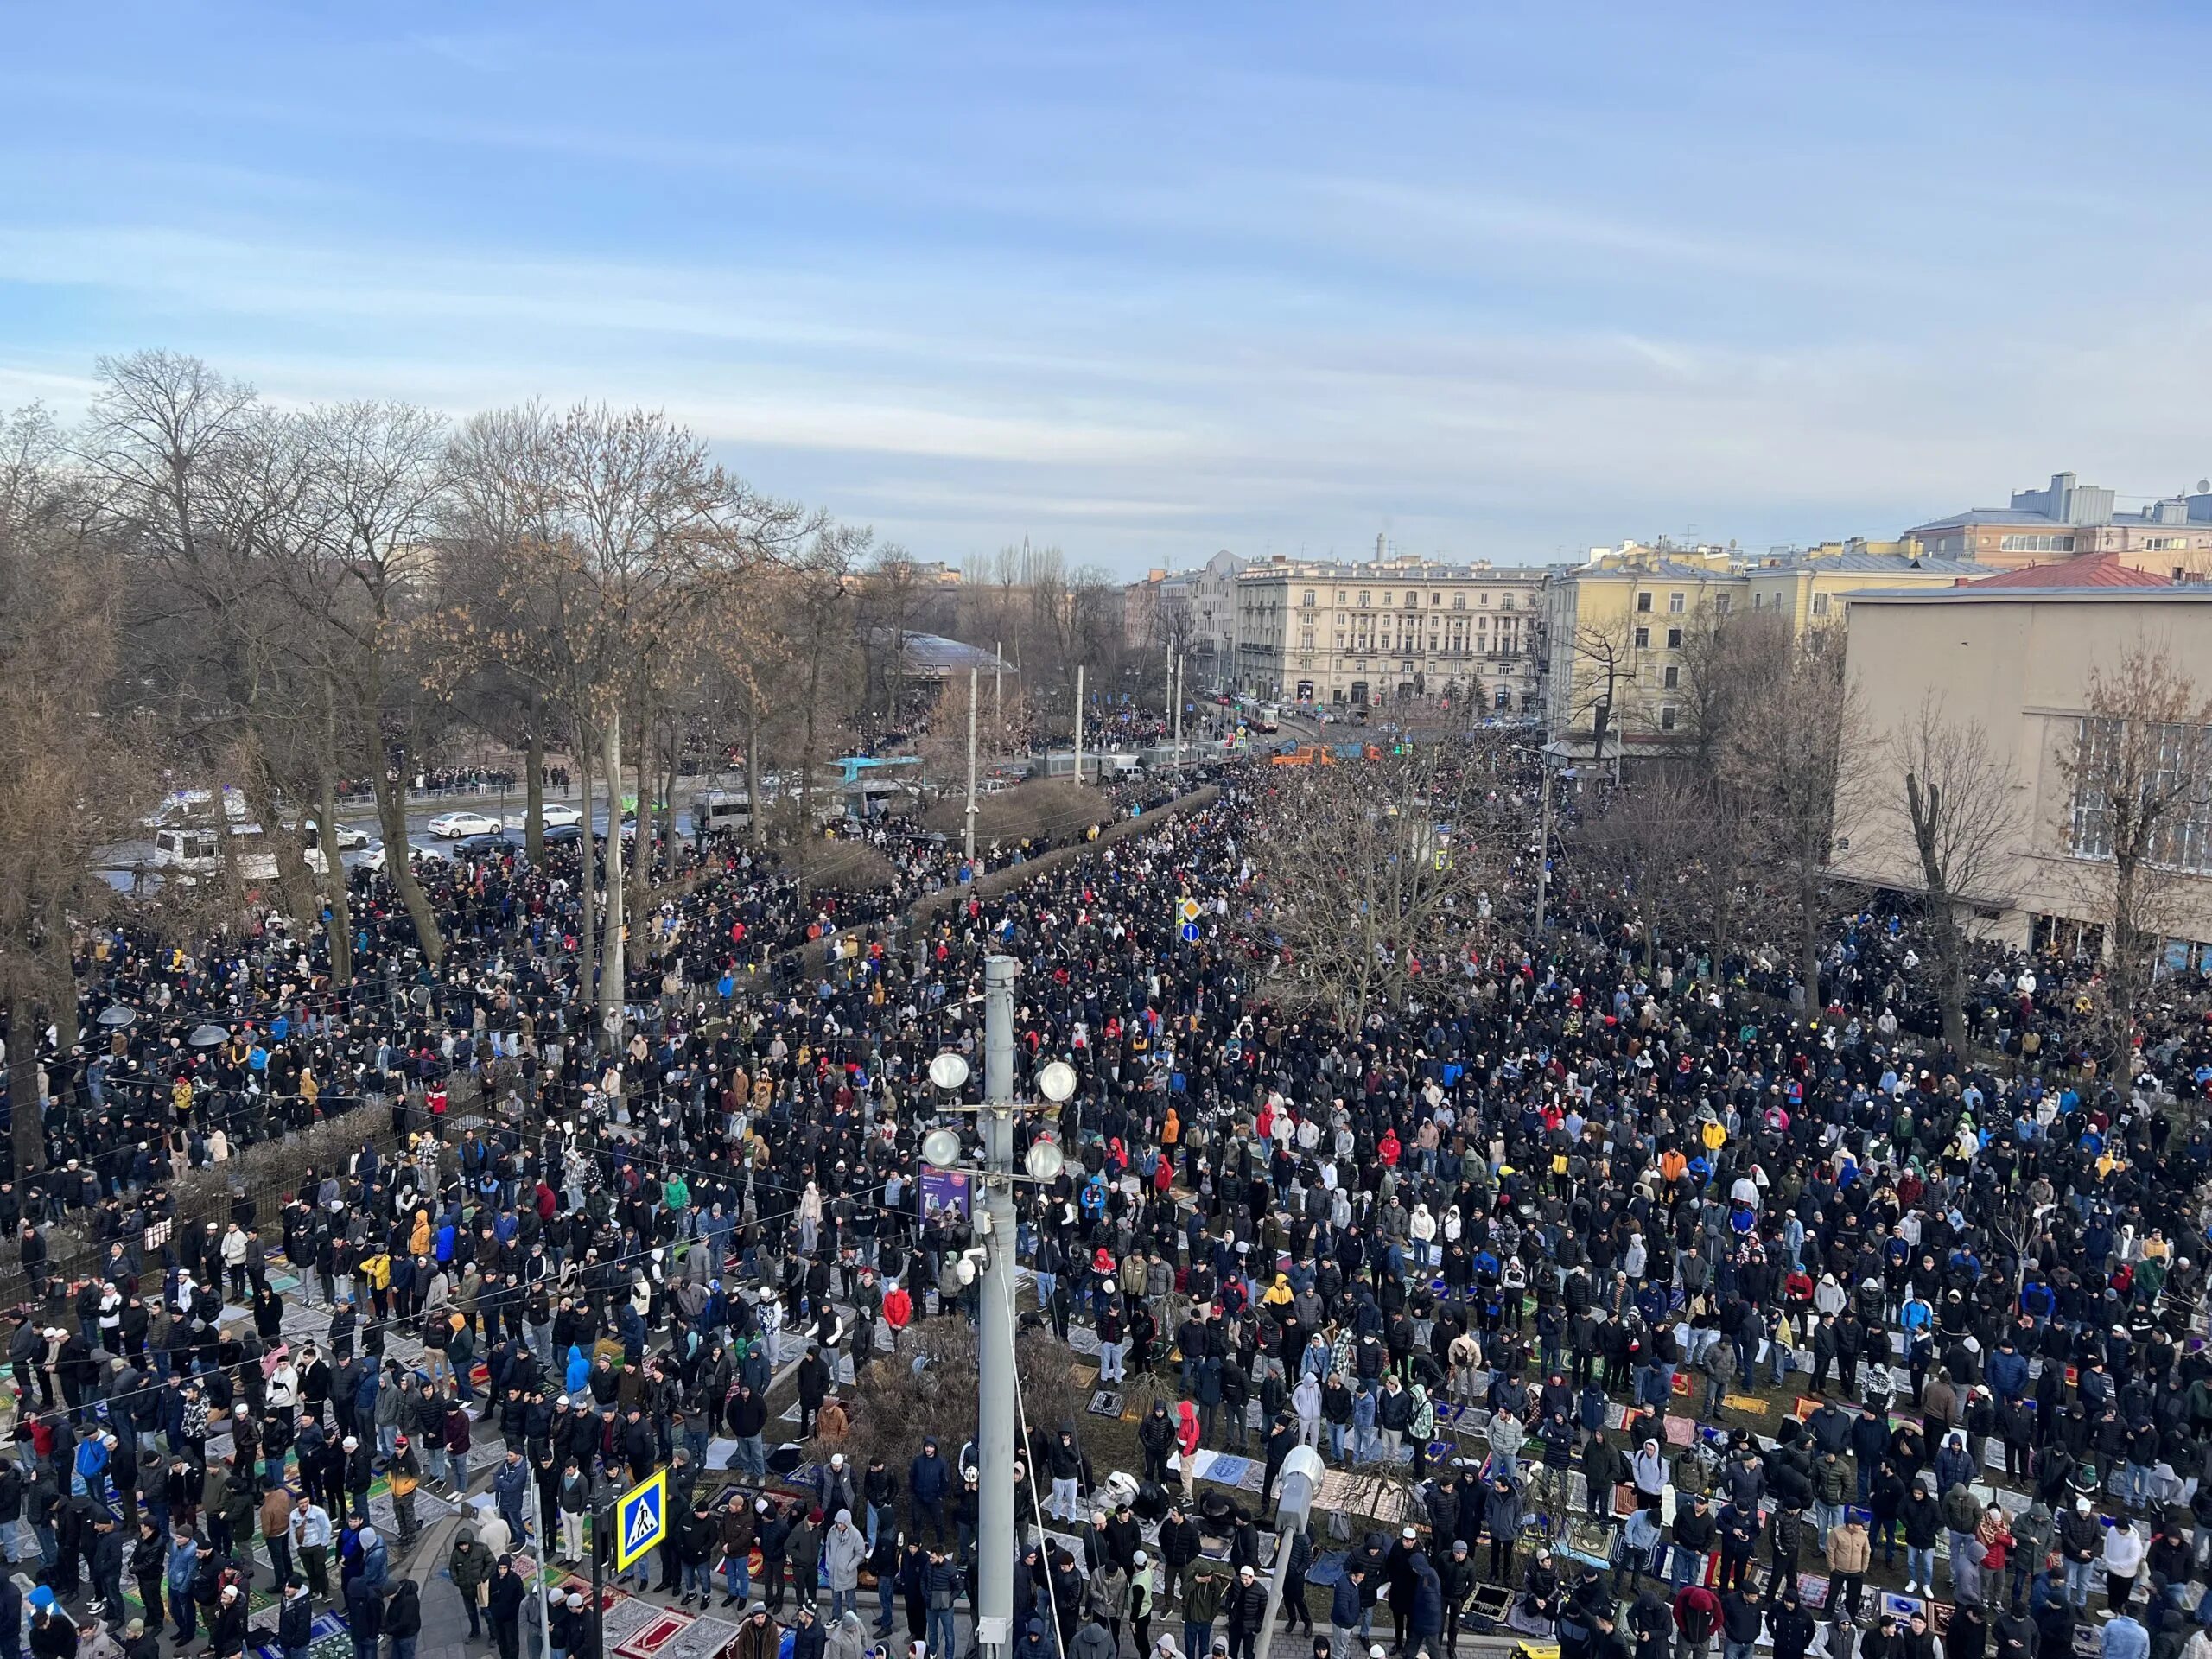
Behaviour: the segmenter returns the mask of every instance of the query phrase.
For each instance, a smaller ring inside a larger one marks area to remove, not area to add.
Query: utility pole
[[[1540,838],[1535,906],[1535,931],[1540,947],[1545,926],[1548,880],[1548,861],[1551,827],[1551,799],[1552,772],[1548,759],[1541,761],[1541,780],[1540,787]]]
[[[979,671],[971,666],[969,705],[967,725],[967,776],[963,853],[964,860],[972,866],[975,856],[975,839],[976,812],[977,752],[977,700],[979,693]]]
[[[1179,776],[1183,760],[1182,724],[1185,696],[1185,656],[1179,652],[1175,659],[1174,673],[1172,677],[1173,691],[1173,764]]]
[[[540,1621],[540,1659],[552,1659],[548,1598],[553,1539],[541,1535],[537,1554],[536,1588]],[[539,1488],[539,1474],[537,1464],[532,1460],[529,1463],[532,1506],[531,1513],[538,1517],[542,1532],[545,1511]],[[517,1540],[516,1543],[518,1548],[524,1541]]]
[[[995,666],[995,719],[1003,728],[1003,672],[1005,664],[1002,654],[1002,642],[995,642],[994,649]]]
[[[1011,1649],[1014,1544],[1015,1425],[1019,1413],[1014,1354],[1017,1231],[1011,1183],[1014,1168],[1014,986],[1018,965],[1011,957],[994,954],[985,959],[985,1105],[979,1116],[986,1172],[982,1188],[986,1249],[979,1334],[978,1506],[976,1640],[983,1659],[1008,1659]]]
[[[1053,1137],[1039,1135],[1030,1146],[1018,1173],[1014,1158],[1017,1114],[1064,1106],[1080,1081],[1072,1065],[1051,1060],[1035,1075],[1042,1103],[1014,1100],[1014,987],[1019,967],[1012,957],[995,953],[985,959],[985,1065],[983,1100],[975,1115],[982,1147],[982,1166],[964,1169],[979,1198],[974,1211],[977,1244],[964,1252],[958,1268],[963,1283],[978,1284],[978,1431],[974,1448],[978,1481],[976,1640],[982,1659],[1011,1659],[1017,1421],[1020,1414],[1015,1350],[1018,1235],[1013,1188],[1022,1179],[1049,1184],[1061,1175],[1065,1161]],[[922,1162],[939,1169],[961,1169],[967,1158],[960,1134],[941,1127],[923,1135]],[[931,1083],[950,1094],[963,1088],[972,1076],[966,1059],[950,1051],[939,1053],[928,1066]]]
[[[1076,687],[1073,747],[1074,776],[1077,782],[1082,782],[1084,773],[1083,755],[1084,669],[1078,664]]]

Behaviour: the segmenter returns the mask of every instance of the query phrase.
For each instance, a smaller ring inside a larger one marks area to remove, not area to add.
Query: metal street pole
[[[1548,759],[1541,759],[1541,781],[1540,787],[1540,837],[1535,907],[1535,931],[1540,949],[1545,926],[1548,879],[1548,859],[1551,817],[1551,792],[1552,775]]]
[[[963,853],[965,861],[972,865],[975,855],[975,838],[976,811],[977,724],[978,671],[971,666],[969,705],[968,712],[967,749],[967,779]]]
[[[536,1554],[537,1592],[541,1629],[540,1659],[552,1659],[548,1598],[552,1541],[548,1537],[541,1535]],[[538,1516],[541,1534],[544,1531],[544,1512],[537,1463],[530,1460],[531,1512]],[[467,1495],[462,1493],[465,1507]]]
[[[1183,760],[1182,727],[1186,657],[1182,653],[1177,653],[1173,683],[1173,764],[1179,776]]]
[[[1083,758],[1083,745],[1084,670],[1079,664],[1077,676],[1073,747],[1074,775],[1077,782],[1082,781],[1084,772]]]
[[[1014,1544],[1015,1425],[1018,1411],[1014,1350],[1017,1236],[1010,1177],[1014,1167],[1014,986],[1018,964],[1009,956],[992,955],[985,962],[985,1107],[979,1116],[986,1172],[981,1197],[988,1226],[979,1337],[979,1417],[976,1445],[979,1482],[976,1640],[984,1659],[1007,1659],[1011,1646]]]

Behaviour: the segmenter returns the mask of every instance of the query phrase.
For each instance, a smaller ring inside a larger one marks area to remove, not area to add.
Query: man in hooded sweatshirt
[[[866,1556],[865,1536],[853,1523],[849,1510],[840,1509],[823,1542],[822,1557],[828,1576],[830,1596],[829,1622],[835,1624],[848,1612],[856,1610],[860,1569]]]

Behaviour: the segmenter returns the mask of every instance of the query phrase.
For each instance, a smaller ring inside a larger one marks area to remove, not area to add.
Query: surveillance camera
[[[976,1269],[973,1262],[963,1258],[957,1264],[957,1276],[960,1284],[964,1287],[974,1284],[976,1275]]]

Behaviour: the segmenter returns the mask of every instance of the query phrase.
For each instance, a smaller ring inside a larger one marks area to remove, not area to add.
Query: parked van
[[[219,870],[223,861],[214,830],[207,827],[189,826],[157,830],[155,838],[154,865],[202,874]],[[277,863],[260,824],[235,823],[228,829],[236,843],[234,849],[239,875],[250,880],[274,880]]]
[[[709,790],[692,798],[690,811],[694,837],[721,834],[734,834],[750,831],[753,820],[751,797],[747,793]]]

